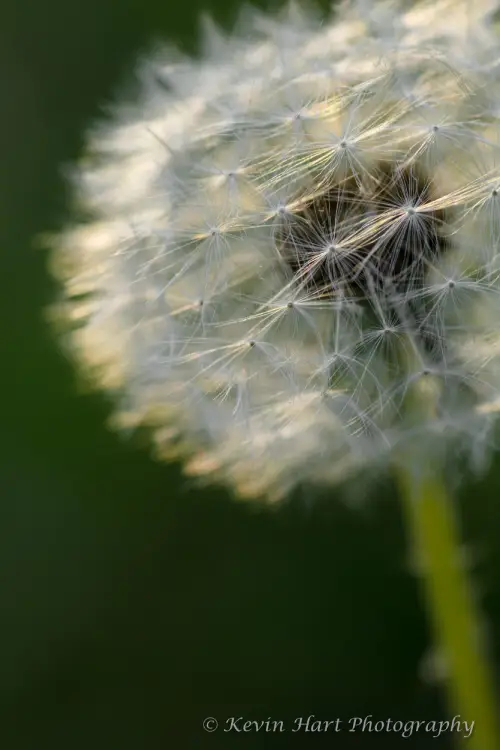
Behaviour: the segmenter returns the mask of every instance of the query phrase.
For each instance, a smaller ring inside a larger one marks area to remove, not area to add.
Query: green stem
[[[403,491],[408,526],[411,531],[416,551],[423,563],[422,582],[431,616],[438,648],[445,658],[449,683],[449,697],[451,706],[460,713],[462,721],[474,722],[474,730],[467,743],[471,750],[500,750],[500,741],[497,726],[493,683],[483,651],[478,624],[479,620],[465,574],[460,553],[459,536],[451,502],[439,477],[430,470],[417,474],[405,469],[399,471],[400,484]]]

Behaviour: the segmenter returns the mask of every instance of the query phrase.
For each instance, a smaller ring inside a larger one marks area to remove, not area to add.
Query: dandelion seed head
[[[183,460],[188,473],[227,483],[243,496],[280,498],[299,483],[334,483],[364,469],[462,450],[468,455],[486,455],[500,400],[500,160],[500,124],[497,43],[493,0],[425,0],[376,3],[361,0],[341,4],[325,23],[294,3],[277,16],[246,10],[229,37],[205,20],[200,59],[186,59],[170,48],[158,49],[139,64],[140,100],[116,106],[112,115],[89,133],[87,154],[73,174],[73,187],[88,220],[71,225],[56,238],[53,266],[64,287],[58,318],[67,324],[66,343],[96,387],[112,392],[117,404],[114,423],[122,428],[148,424],[159,457]]]

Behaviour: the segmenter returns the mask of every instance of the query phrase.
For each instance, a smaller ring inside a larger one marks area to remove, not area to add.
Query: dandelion
[[[454,555],[450,506],[437,479],[460,454],[479,467],[487,460],[500,403],[500,162],[499,58],[493,0],[377,3],[360,0],[339,5],[332,20],[323,23],[295,4],[276,17],[246,10],[230,38],[205,21],[202,60],[186,59],[172,49],[157,49],[138,66],[141,100],[115,107],[112,117],[89,133],[87,156],[74,171],[75,190],[86,219],[69,227],[55,240],[54,267],[64,286],[58,318],[70,323],[68,346],[96,385],[116,397],[115,423],[125,428],[148,424],[159,457],[183,459],[188,473],[227,483],[241,496],[280,499],[299,484],[331,484],[362,472],[388,467],[401,478],[416,539],[428,553],[430,596],[437,610],[437,631],[450,650],[458,701],[484,718],[480,750],[494,747],[484,676],[476,651],[450,646],[454,631],[470,641],[471,619],[452,619],[439,600],[445,590],[453,591],[453,606],[470,613],[470,602],[452,563],[441,578],[440,555]],[[438,530],[441,547],[433,546],[432,529]],[[473,667],[475,692],[466,683]]]

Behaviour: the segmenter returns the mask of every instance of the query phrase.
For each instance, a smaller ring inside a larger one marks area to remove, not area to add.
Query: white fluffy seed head
[[[143,96],[133,105],[118,106],[112,118],[91,132],[86,160],[75,170],[74,183],[88,220],[71,226],[57,238],[54,259],[66,296],[58,307],[60,318],[70,322],[69,346],[98,386],[118,396],[117,425],[149,424],[159,456],[184,459],[189,472],[227,482],[241,495],[279,498],[299,482],[331,483],[369,466],[421,460],[466,446],[470,456],[484,457],[500,401],[500,82],[493,0],[376,3],[361,0],[338,6],[333,19],[323,24],[295,4],[277,18],[247,10],[229,39],[206,22],[202,59],[185,59],[170,49],[159,49],[138,67]]]

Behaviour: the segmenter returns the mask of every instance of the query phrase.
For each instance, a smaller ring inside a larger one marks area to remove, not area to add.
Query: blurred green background
[[[208,9],[221,24],[231,24],[238,7],[229,1],[178,3],[163,0],[20,0],[2,6],[0,34],[0,183],[2,382],[0,477],[0,681],[1,697],[0,746],[6,750],[166,748],[286,748],[294,746],[383,747],[448,747],[449,738],[418,734],[407,740],[393,734],[250,734],[204,733],[202,718],[291,719],[312,714],[322,719],[362,717],[439,720],[445,711],[438,689],[420,679],[422,659],[429,649],[428,631],[409,557],[396,495],[390,485],[376,487],[369,502],[352,506],[338,491],[312,495],[303,491],[275,510],[237,502],[221,489],[197,489],[176,467],[154,463],[141,436],[126,440],[105,429],[112,408],[101,396],[79,394],[72,364],[63,357],[43,319],[43,310],[58,292],[46,269],[46,255],[33,244],[39,232],[58,228],[68,215],[63,170],[81,152],[83,131],[131,73],[136,54],[155,38],[168,38],[189,51],[196,51],[198,13]],[[482,481],[456,476],[466,546],[485,615],[491,658],[498,661],[500,642],[500,462],[499,458]]]

